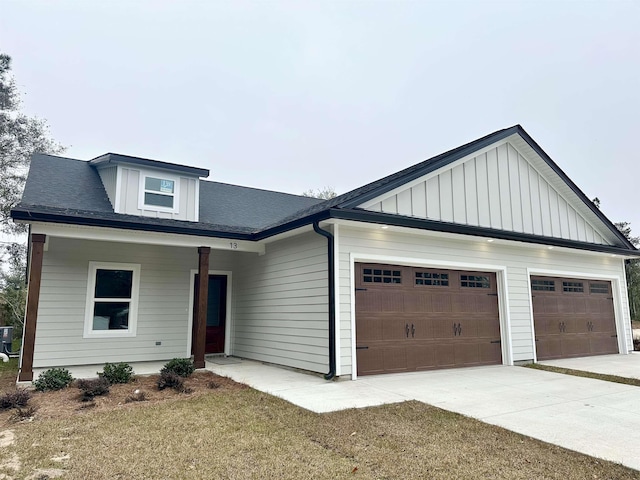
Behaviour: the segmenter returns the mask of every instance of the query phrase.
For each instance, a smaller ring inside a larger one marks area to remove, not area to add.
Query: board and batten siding
[[[610,244],[602,233],[568,202],[566,198],[522,155],[509,143],[504,143],[470,159],[428,174],[410,184],[407,188],[371,201],[362,206],[368,210],[517,232],[601,244]]]
[[[175,199],[178,203],[178,213],[165,212],[154,210],[151,207],[143,209],[139,209],[140,177],[143,173],[149,175],[164,176],[162,171],[155,172],[150,170],[142,172],[142,171],[134,168],[123,166],[118,166],[121,170],[120,209],[119,213],[158,218],[164,218],[180,220],[194,221],[198,220],[198,211],[199,179],[191,177],[178,176],[179,183],[178,190],[179,198]]]
[[[124,361],[129,362],[163,360],[186,356],[190,317],[189,307],[190,271],[198,266],[198,249],[91,241],[50,237],[43,261],[42,279],[34,357],[34,367],[85,365]],[[130,338],[83,338],[89,261],[141,264],[138,308],[137,335]],[[235,257],[231,252],[211,251],[211,270],[232,270]]]
[[[110,167],[100,168],[98,171],[100,177],[112,207],[113,207],[115,211],[116,199],[117,170],[117,166],[108,166]]]
[[[605,254],[598,254],[550,250],[544,246],[537,248],[523,246],[489,243],[482,239],[477,240],[397,232],[382,230],[378,227],[366,228],[355,228],[341,225],[339,239],[339,273],[341,360],[343,375],[352,374],[351,330],[352,326],[351,297],[355,289],[351,283],[350,254],[401,258],[426,262],[454,262],[467,265],[493,265],[507,268],[509,314],[511,326],[513,361],[525,361],[533,359],[532,332],[532,316],[528,283],[528,269],[539,269],[580,273],[584,275],[599,275],[614,276],[624,279],[624,260]],[[627,349],[632,351],[628,301],[626,295],[622,295],[620,302],[622,306],[622,320],[628,341]]]
[[[326,372],[328,368],[328,305],[327,240],[316,233],[311,232],[267,244],[265,254],[261,256],[242,255],[234,274],[235,313],[234,318],[232,355],[317,372]]]

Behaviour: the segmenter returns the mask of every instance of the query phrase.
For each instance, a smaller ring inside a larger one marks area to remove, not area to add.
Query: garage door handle
[[[462,331],[462,328],[460,323],[456,324],[455,323],[453,324],[454,336],[461,335]]]
[[[412,322],[411,329],[411,333],[413,339],[415,336],[415,327],[413,323]]]
[[[369,348],[368,346],[356,346],[356,350],[365,350]]]
[[[410,337],[409,336],[409,328],[408,324],[405,324],[405,328],[406,338]]]

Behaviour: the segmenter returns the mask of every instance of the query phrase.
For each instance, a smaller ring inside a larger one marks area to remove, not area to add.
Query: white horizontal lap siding
[[[34,367],[67,366],[122,361],[128,362],[162,360],[186,356],[189,316],[190,269],[197,268],[198,256],[196,249],[64,239],[54,237],[49,239],[49,249],[44,253],[42,280],[34,358]],[[138,306],[137,335],[130,338],[83,338],[89,261],[140,264],[140,282]],[[232,270],[233,257],[231,253],[211,251],[211,269]]]
[[[234,275],[235,315],[232,349],[234,355],[317,372],[326,372],[328,368],[328,320],[327,271],[327,240],[314,232],[267,244],[265,256],[244,256]]]
[[[438,237],[421,234],[403,233],[377,228],[356,228],[340,225],[340,264],[341,358],[343,375],[352,373],[352,325],[351,298],[352,292],[350,255],[407,259],[409,264],[414,260],[418,266],[419,262],[452,263],[471,266],[476,265],[506,267],[508,284],[507,293],[513,361],[533,360],[532,317],[528,281],[528,269],[573,272],[584,275],[606,276],[622,278],[624,274],[623,265],[620,258],[614,258],[606,254],[599,255],[587,253],[550,250],[543,246],[536,248],[487,242],[483,239],[473,240],[452,236]],[[629,314],[626,296],[621,297],[622,311],[622,324],[629,326]],[[440,267],[455,269],[464,269],[464,267]]]
[[[576,208],[587,209],[583,204],[571,206],[561,192],[510,143],[502,143],[468,159],[463,159],[414,181],[368,202],[362,206],[369,210],[468,225],[487,227],[509,231],[604,244],[608,244],[594,226]]]

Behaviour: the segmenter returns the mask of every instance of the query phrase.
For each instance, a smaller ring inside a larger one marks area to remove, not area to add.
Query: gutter
[[[328,256],[328,287],[329,309],[329,372],[324,375],[325,380],[332,380],[336,374],[335,330],[335,297],[335,267],[334,258],[335,254],[334,241],[334,237],[332,233],[319,227],[319,220],[313,221],[313,228],[315,232],[327,238]]]

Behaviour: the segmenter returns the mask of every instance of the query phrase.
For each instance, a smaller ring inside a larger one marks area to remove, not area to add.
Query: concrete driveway
[[[631,386],[517,367],[501,366],[481,367],[362,377],[355,381],[326,382],[321,377],[250,361],[244,360],[238,363],[223,365],[208,362],[206,368],[310,410],[319,413],[350,408],[357,408],[410,400],[416,400],[456,412],[548,442],[597,457],[618,462],[630,467],[640,470],[640,387]]]

